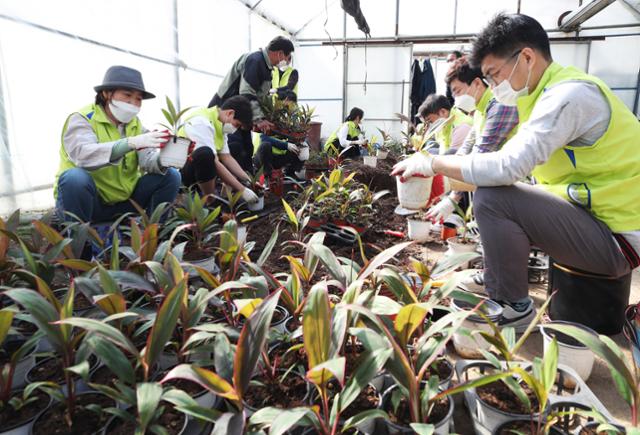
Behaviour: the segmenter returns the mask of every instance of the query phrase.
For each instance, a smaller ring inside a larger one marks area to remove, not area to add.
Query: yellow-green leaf
[[[344,384],[345,370],[346,361],[345,357],[341,357],[332,359],[315,366],[307,371],[307,379],[314,384],[320,387],[326,386],[327,382],[333,378],[337,379],[341,386]]]
[[[401,346],[405,349],[410,339],[417,328],[424,324],[425,317],[428,313],[426,309],[418,304],[411,304],[403,307],[398,313],[394,322],[394,329],[399,339]]]
[[[257,307],[263,300],[262,298],[257,298],[253,299],[237,299],[233,301],[238,309],[238,313],[244,317],[248,319]]]
[[[99,295],[94,297],[94,302],[108,315],[112,315],[125,312],[126,310],[126,302],[124,297],[122,294],[112,293],[111,294]]]
[[[303,339],[308,358],[310,369],[328,360],[329,356],[331,341],[331,310],[328,295],[328,291],[325,284],[316,284],[311,290],[308,296],[303,315]]]
[[[283,199],[282,198],[282,202],[288,218],[290,222],[296,226],[296,229],[299,225],[299,223],[294,211],[293,210],[289,204]]]
[[[11,327],[11,324],[13,320],[14,314],[12,311],[6,310],[0,310],[0,343],[3,343]]]

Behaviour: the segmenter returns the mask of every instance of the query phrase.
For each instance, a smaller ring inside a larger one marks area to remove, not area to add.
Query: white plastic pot
[[[592,371],[595,357],[592,351],[587,347],[581,344],[577,345],[563,343],[563,336],[556,336],[558,347],[558,363],[566,365],[574,369],[583,381],[587,381]],[[539,326],[543,339],[543,347],[545,356],[554,336],[554,330],[545,328],[546,325]],[[562,321],[554,321],[546,324],[549,325],[570,325],[581,329],[597,336],[596,332],[585,326],[577,323]],[[564,381],[565,387],[571,388],[575,386],[576,382],[571,376],[567,376]]]
[[[408,237],[412,240],[420,242],[424,242],[430,239],[431,222],[407,218],[408,232]]]
[[[186,162],[188,155],[188,149],[191,143],[190,139],[175,136],[169,140],[161,150],[159,159],[162,166],[169,167],[182,168]]]
[[[259,196],[259,198],[257,202],[253,203],[247,203],[247,206],[250,211],[259,211],[263,210],[264,206],[264,196]]]
[[[447,414],[440,422],[431,423],[435,425],[433,434],[437,435],[447,435],[451,433],[454,409],[454,403],[451,396],[447,396],[447,399],[449,407]],[[415,432],[411,427],[399,425],[388,420],[384,420],[380,423],[385,426],[387,435],[395,435],[414,434]],[[384,392],[379,408],[388,411],[391,407],[391,395],[398,387],[397,385],[393,385]]]
[[[477,249],[477,244],[474,242],[463,243],[459,242],[457,238],[450,238],[446,240],[449,247],[447,254],[454,255],[464,253],[475,252]]]
[[[305,161],[309,159],[310,151],[308,146],[304,146],[299,149],[298,158],[301,161]]]
[[[242,244],[246,242],[247,234],[247,227],[244,225],[237,227],[237,240],[238,244]]]
[[[377,167],[377,157],[373,156],[363,156],[364,165],[369,166],[374,168]]]
[[[412,177],[402,182],[401,182],[399,177],[397,177],[397,185],[398,199],[401,206],[407,209],[417,210],[426,206],[430,196],[431,190],[432,178]]]
[[[478,334],[469,336],[456,331],[453,336],[454,347],[457,353],[462,357],[468,359],[484,358],[480,350],[489,350],[491,345]],[[487,322],[481,317],[477,315],[469,315],[462,324],[461,327],[470,331],[482,331],[491,333],[493,331]],[[492,322],[497,323],[501,316],[503,309],[499,304],[491,300],[484,298],[484,302],[480,307],[486,315]],[[451,304],[451,308],[455,311],[468,311],[474,308],[475,305],[461,300],[452,299]]]
[[[386,159],[388,155],[388,151],[377,150],[377,158],[380,160],[384,160]]]

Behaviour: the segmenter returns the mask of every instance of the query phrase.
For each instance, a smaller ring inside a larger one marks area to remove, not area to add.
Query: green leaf
[[[347,278],[342,267],[333,253],[329,248],[323,245],[316,244],[312,244],[308,247],[314,255],[320,260],[327,269],[331,276],[341,284],[343,288],[347,288]]]
[[[108,316],[116,314],[126,312],[126,300],[122,294],[108,294],[106,295],[100,295],[94,297],[94,303],[100,307]]]
[[[375,270],[390,260],[396,257],[398,253],[415,242],[405,242],[393,246],[384,250],[373,258],[360,273],[358,277],[360,279],[365,279]]]
[[[143,365],[147,376],[173,334],[175,328],[185,300],[187,296],[187,276],[168,293],[159,310],[150,333],[144,350]]]
[[[242,398],[246,392],[265,345],[273,314],[280,295],[280,291],[276,291],[267,297],[254,312],[249,319],[245,322],[238,340],[234,361],[234,386],[239,397]]]
[[[437,279],[456,269],[461,266],[475,259],[481,257],[479,253],[471,252],[473,253],[464,253],[447,256],[442,257],[435,265],[431,272],[431,279]]]
[[[64,370],[74,373],[80,377],[84,380],[87,381],[89,376],[89,363],[86,359],[78,364],[74,365],[75,366],[68,367]]]
[[[431,435],[433,434],[435,430],[435,426],[431,424],[417,423],[410,423],[410,427],[419,435]]]
[[[306,379],[321,388],[325,388],[328,381],[332,378],[336,378],[342,386],[344,383],[346,361],[345,357],[339,357],[337,358],[331,359],[314,366],[306,372]]]
[[[129,385],[134,385],[136,381],[135,378],[135,373],[131,363],[122,351],[109,341],[101,336],[96,334],[92,334],[85,338],[85,343],[91,348],[93,352],[120,380]]]
[[[381,418],[385,420],[389,420],[388,414],[384,411],[380,409],[373,409],[361,412],[354,416],[346,420],[342,428],[343,433],[350,429],[355,428],[372,419],[376,419]]]
[[[245,426],[244,414],[242,412],[238,413],[230,413],[228,412],[223,414],[217,419],[215,424],[213,430],[210,435],[243,435]]]
[[[296,407],[298,408],[287,409],[271,408],[276,412],[270,426],[269,435],[280,435],[285,433],[290,429],[296,426],[300,420],[304,418],[307,415],[313,412],[310,408],[302,407]],[[255,412],[257,414],[264,411],[268,407]],[[255,414],[250,418],[250,423],[253,423]],[[255,420],[259,420],[261,416],[259,414]]]
[[[81,318],[71,317],[57,322],[57,323],[69,325],[85,329],[99,335],[125,350],[135,357],[140,359],[140,355],[133,343],[119,330],[108,324],[101,321],[89,318]]]
[[[265,246],[260,256],[256,262],[258,266],[262,267],[268,258],[276,244],[278,239],[279,229],[279,225],[277,225],[269,240]]]
[[[296,229],[299,227],[299,222],[294,211],[292,209],[290,205],[283,199],[282,198],[282,202],[288,219],[290,223],[294,225]]]
[[[326,284],[318,283],[311,288],[304,308],[303,317],[303,340],[309,363],[309,368],[312,368],[328,360],[329,358],[331,342],[331,311]]]
[[[137,385],[136,389],[137,409],[140,427],[143,434],[152,421],[161,399],[163,392],[162,386],[158,383],[145,382]]]
[[[355,400],[362,390],[382,369],[392,353],[392,349],[379,349],[372,353],[367,353],[364,357],[360,359],[357,367],[343,389],[339,397],[338,412],[341,413]]]

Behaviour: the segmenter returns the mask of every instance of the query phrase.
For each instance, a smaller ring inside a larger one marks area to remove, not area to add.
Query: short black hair
[[[471,57],[471,64],[479,67],[486,56],[491,55],[507,59],[519,50],[528,47],[541,52],[546,60],[552,60],[548,35],[539,22],[529,16],[521,14],[511,14],[499,13],[490,21],[473,42]]]
[[[291,40],[282,36],[278,36],[271,40],[267,48],[268,50],[273,52],[278,51],[283,51],[286,56],[287,56],[294,51],[294,46]]]
[[[234,110],[234,119],[239,120],[245,130],[250,130],[253,125],[253,113],[250,101],[244,96],[237,95],[229,98],[221,105],[220,110]]]
[[[278,98],[279,98],[284,101],[290,101],[296,103],[297,103],[297,96],[295,92],[286,87],[282,87],[284,88],[279,88],[277,91]]]
[[[420,106],[418,110],[419,115],[424,118],[428,115],[435,114],[442,109],[451,110],[452,106],[450,101],[446,96],[437,94],[430,94],[424,101]]]
[[[445,80],[446,84],[449,86],[454,79],[462,82],[468,85],[472,83],[477,78],[483,79],[483,75],[481,69],[470,65],[466,58],[462,58],[456,60],[451,66],[447,73]]]
[[[361,109],[357,107],[353,107],[350,112],[348,116],[346,117],[345,122],[348,121],[354,121],[358,116],[361,120],[364,116],[364,111]]]
[[[463,53],[462,52],[458,50],[455,50],[450,53],[451,54],[452,54],[458,59],[462,58],[463,57]]]

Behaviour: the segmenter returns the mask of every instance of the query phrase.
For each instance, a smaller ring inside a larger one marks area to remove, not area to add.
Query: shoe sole
[[[535,316],[537,311],[533,308],[530,312],[519,317],[513,319],[509,319],[509,322],[499,322],[499,328],[505,328],[510,326],[514,328],[516,333],[524,333],[528,327]]]

